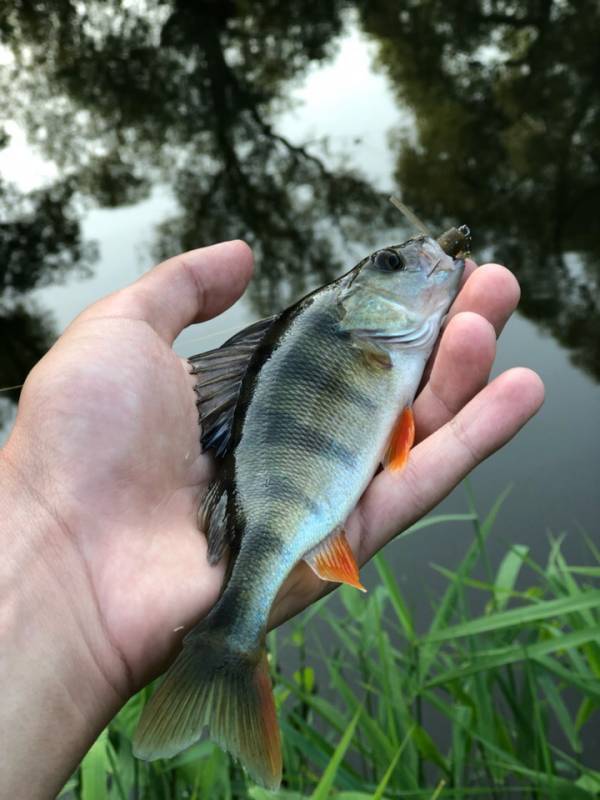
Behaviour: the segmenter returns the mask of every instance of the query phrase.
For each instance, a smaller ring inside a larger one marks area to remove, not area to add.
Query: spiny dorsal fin
[[[346,538],[344,530],[340,529],[335,531],[303,557],[306,562],[320,579],[327,581],[346,583],[365,592],[365,587],[361,584],[358,567],[353,553]]]
[[[258,321],[233,336],[219,348],[191,357],[189,361],[192,367],[192,373],[198,375],[198,381],[196,386],[197,402],[202,429],[201,442],[204,451],[212,450],[218,458],[226,454],[229,443],[233,417],[239,394],[241,384],[249,362],[268,329],[277,317],[273,316]]]

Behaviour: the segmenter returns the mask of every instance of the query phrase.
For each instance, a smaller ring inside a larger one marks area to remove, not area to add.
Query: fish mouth
[[[423,240],[416,254],[419,264],[419,268],[426,280],[430,279],[437,273],[444,273],[448,274],[460,269],[463,262],[459,259],[453,258],[446,252],[441,247],[438,241],[428,237]]]

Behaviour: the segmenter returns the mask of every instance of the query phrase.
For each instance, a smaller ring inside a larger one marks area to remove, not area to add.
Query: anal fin
[[[326,581],[345,583],[366,593],[366,589],[360,582],[359,570],[353,553],[349,545],[344,530],[340,529],[329,536],[305,555],[304,559],[319,578]]]
[[[409,452],[414,442],[415,434],[415,428],[414,417],[410,406],[406,406],[403,410],[393,430],[385,459],[385,466],[392,471],[397,471],[402,469],[407,463]]]

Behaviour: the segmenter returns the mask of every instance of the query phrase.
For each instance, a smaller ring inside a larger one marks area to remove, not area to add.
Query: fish
[[[213,608],[185,637],[181,651],[142,713],[134,739],[134,755],[145,760],[172,756],[196,742],[207,727],[209,737],[240,761],[254,781],[271,790],[280,787],[282,766],[280,737],[269,672],[265,640],[271,606],[286,577],[302,558],[321,579],[362,588],[357,562],[344,534],[344,523],[381,465],[396,471],[405,466],[415,433],[412,404],[448,308],[457,294],[471,237],[467,226],[447,230],[438,240],[424,234],[373,252],[340,278],[315,290],[279,314],[254,323],[216,349],[191,357],[204,452],[212,453],[216,463],[215,477],[208,487],[199,512],[199,527],[207,534],[207,560],[213,565],[229,554],[225,587]]]

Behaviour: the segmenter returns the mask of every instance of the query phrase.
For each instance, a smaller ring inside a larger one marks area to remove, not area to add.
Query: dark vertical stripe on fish
[[[280,380],[288,382],[288,385],[301,387],[316,395],[324,395],[331,400],[353,405],[365,412],[372,413],[377,410],[377,405],[364,393],[351,385],[345,378],[344,371],[334,365],[328,370],[328,365],[318,360],[318,350],[316,345],[313,350],[301,355],[292,354],[280,367]]]
[[[291,505],[302,506],[314,514],[318,513],[320,509],[319,505],[307,494],[293,483],[290,479],[282,476],[270,476],[265,481],[265,488],[264,495],[265,501],[280,501],[287,505]]]
[[[292,444],[295,451],[300,451],[325,457],[338,462],[349,468],[356,466],[357,454],[327,433],[317,429],[301,421],[291,413],[276,409],[268,410],[265,443],[269,445],[288,447]]]

